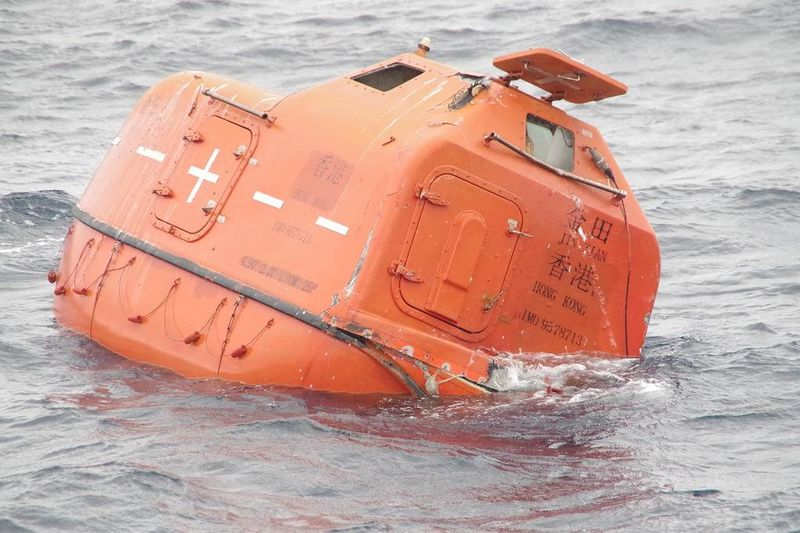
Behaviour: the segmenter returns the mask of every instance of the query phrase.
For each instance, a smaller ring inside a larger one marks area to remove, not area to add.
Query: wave
[[[590,39],[607,40],[611,37],[616,40],[629,40],[642,38],[650,40],[658,36],[663,36],[673,40],[678,37],[703,37],[713,33],[706,23],[697,21],[685,22],[672,17],[666,17],[643,19],[628,19],[611,17],[583,21],[565,25],[560,29],[559,34],[563,38],[567,37],[574,39],[581,37]]]
[[[0,237],[12,226],[22,227],[63,225],[64,222],[71,218],[71,210],[77,199],[63,190],[41,190],[43,191],[9,193],[0,197]]]
[[[774,209],[778,206],[785,206],[794,209],[800,204],[800,190],[778,187],[746,187],[740,189],[734,194],[734,198],[744,206],[751,208],[761,208]]]
[[[494,358],[496,366],[491,375],[488,385],[503,392],[522,392],[533,393],[534,397],[570,403],[582,402],[610,396],[628,396],[658,394],[668,391],[672,387],[669,383],[655,378],[642,371],[639,360],[634,358],[617,359],[584,354],[559,355],[542,353],[535,354],[502,354]]]
[[[363,14],[358,16],[348,17],[318,16],[302,18],[295,21],[296,24],[312,26],[328,29],[331,27],[348,26],[355,24],[361,24],[374,23],[380,20],[376,15]]]

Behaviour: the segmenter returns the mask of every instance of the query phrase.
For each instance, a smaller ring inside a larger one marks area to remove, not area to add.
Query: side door
[[[496,191],[489,190],[451,173],[444,173],[435,177],[419,196],[436,200],[425,202],[418,220],[412,242],[404,261],[405,270],[413,272],[413,276],[401,277],[399,291],[403,301],[409,306],[437,320],[442,321],[470,334],[478,333],[486,329],[492,319],[492,311],[500,298],[519,235],[511,231],[521,225],[523,215],[515,202]]]

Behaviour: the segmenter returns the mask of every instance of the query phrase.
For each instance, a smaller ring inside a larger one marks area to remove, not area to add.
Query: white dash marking
[[[346,235],[349,230],[347,226],[326,218],[319,216],[316,221],[316,224],[331,231],[338,233],[342,235]]]
[[[584,242],[587,240],[586,234],[585,233],[582,228],[582,227],[579,226],[577,231]]]
[[[121,141],[121,138],[119,137],[115,137],[112,141],[111,145],[112,144],[114,146],[118,145]]]
[[[280,199],[264,193],[257,191],[253,194],[253,199],[257,201],[278,209],[282,208],[284,201]]]
[[[166,154],[141,145],[137,147],[136,153],[142,156],[149,158],[158,162],[163,162]]]

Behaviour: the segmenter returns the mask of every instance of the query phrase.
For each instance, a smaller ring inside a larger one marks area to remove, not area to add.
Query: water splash
[[[503,392],[518,391],[534,392],[540,395],[559,395],[571,402],[578,401],[610,391],[619,390],[641,394],[659,393],[670,387],[668,383],[644,375],[637,359],[626,359],[608,358],[585,354],[577,354],[557,355],[545,353],[531,353],[509,354],[505,353],[494,358],[495,366],[487,385]]]

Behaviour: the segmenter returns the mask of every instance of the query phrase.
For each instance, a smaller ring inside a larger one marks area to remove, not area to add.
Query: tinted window
[[[571,172],[574,166],[574,136],[573,132],[536,116],[529,114],[527,118],[526,131],[526,143],[525,150],[538,159],[554,167]]]
[[[420,75],[424,71],[402,64],[394,64],[383,68],[351,78],[355,81],[384,92],[388,91]]]

